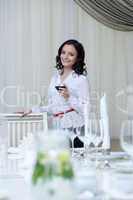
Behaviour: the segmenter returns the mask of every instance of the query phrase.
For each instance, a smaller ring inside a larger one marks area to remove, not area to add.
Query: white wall
[[[33,92],[40,92],[44,94],[44,87],[48,85],[52,74],[54,70],[55,58],[58,48],[63,41],[67,39],[74,38],[80,40],[84,45],[86,52],[86,60],[91,87],[92,89],[96,89],[100,92],[104,91],[107,93],[109,106],[111,134],[114,136],[119,135],[120,131],[120,121],[127,116],[117,109],[116,102],[116,94],[129,84],[133,84],[133,66],[132,68],[133,58],[132,54],[133,50],[133,32],[121,32],[112,30],[97,22],[76,5],[76,3],[71,0],[0,0],[0,83],[0,111],[10,112],[27,107],[30,107],[39,102],[39,97],[34,94],[33,96]],[[5,104],[5,100],[9,105],[14,104],[14,107],[10,107]]]

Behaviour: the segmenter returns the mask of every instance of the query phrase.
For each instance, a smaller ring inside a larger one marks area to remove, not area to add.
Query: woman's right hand
[[[32,113],[32,110],[27,111],[23,112],[22,116],[20,117],[24,117],[27,116]]]

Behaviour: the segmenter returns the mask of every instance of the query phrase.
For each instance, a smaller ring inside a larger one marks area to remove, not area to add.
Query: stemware
[[[107,151],[107,154],[110,150],[110,143],[109,124],[109,119],[107,105],[107,95],[104,93],[102,96],[96,95],[95,99],[91,102],[91,98],[90,100],[85,102],[84,107],[84,111],[85,129],[85,136],[86,150],[96,150],[96,155],[98,151],[100,151],[105,154]],[[91,147],[93,148],[90,148]]]
[[[82,126],[83,127],[80,126],[75,128],[77,137],[83,142],[84,142],[85,138],[84,131],[84,127]]]
[[[97,120],[93,120],[93,125],[91,134],[93,139],[92,143],[93,143],[96,148],[96,149],[100,146],[98,145],[102,145],[104,133],[103,130],[104,130],[103,127],[102,120],[100,119],[95,119]]]
[[[131,160],[133,160],[133,120],[126,120],[122,123],[121,130],[120,141],[121,147],[122,147],[124,151],[126,151],[129,156],[131,157]]]
[[[113,199],[128,200],[132,200],[133,198],[133,192],[132,188],[133,182],[133,169],[126,169],[125,166],[122,166],[118,168],[113,167],[109,170],[108,171],[104,171],[104,175],[103,180],[104,180],[103,184],[103,188],[105,199]]]
[[[104,132],[103,123],[102,119],[88,119],[87,123],[85,125],[85,135],[84,139],[86,144],[87,144],[89,148],[95,148],[95,150],[98,150],[96,149],[101,148],[103,142],[104,136]]]
[[[8,145],[8,128],[6,119],[5,119],[0,116],[0,167],[3,166],[6,161],[7,157]]]
[[[39,89],[40,102],[39,105],[42,106],[46,105],[48,102],[48,98],[47,94],[48,96],[47,91],[47,86],[43,85],[41,85]]]
[[[69,133],[71,142],[71,149],[72,151],[71,152],[73,158],[74,156],[75,151],[74,148],[74,141],[77,136],[75,129],[73,127],[69,129]]]
[[[98,156],[100,156],[99,152],[103,152],[103,147],[105,131],[104,127],[103,118],[101,118],[100,108],[98,105],[97,108],[94,113],[90,113],[89,105],[88,101],[85,105],[84,115],[85,123],[85,135],[84,139],[85,147],[87,155],[90,158],[95,161],[95,165],[97,166],[98,158]]]
[[[85,138],[84,133],[84,126],[76,126],[78,127],[74,127],[73,130],[73,134],[71,134],[72,148],[72,156],[80,156],[84,154],[84,136]],[[74,140],[77,139],[76,141]]]
[[[87,135],[90,135],[89,138],[91,144],[93,145],[95,154],[94,153],[95,157],[95,161],[97,164],[98,159],[99,151],[101,151],[104,137],[104,133],[103,124],[101,119],[92,119],[92,121],[91,119],[89,123],[90,125],[89,134]]]

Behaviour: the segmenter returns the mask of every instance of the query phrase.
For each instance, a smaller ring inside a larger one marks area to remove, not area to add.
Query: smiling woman
[[[84,66],[85,65],[84,61],[85,55],[84,49],[81,43],[76,40],[67,40],[59,47],[58,54],[56,58],[56,66],[57,72],[53,76],[50,83],[48,91],[48,106],[38,107],[33,108],[28,112],[24,113],[24,116],[32,112],[47,112],[52,118],[52,122],[53,128],[62,129],[72,130],[72,129],[76,130],[77,127],[84,127],[84,105],[85,101],[89,99],[89,86],[88,81],[86,76],[87,72]],[[83,144],[79,144],[79,139],[77,139],[78,146],[83,146]]]
[[[62,70],[62,74],[64,69],[69,68],[71,71],[72,69],[78,74],[82,74],[86,75],[87,73],[85,66],[84,68],[85,64],[84,61],[85,57],[85,53],[84,48],[82,44],[75,40],[67,40],[61,45],[58,51],[58,54],[56,58],[56,67],[58,70]],[[69,63],[69,64],[67,63],[68,61]],[[66,61],[66,65],[65,63]]]
[[[63,65],[65,69],[70,69],[70,71],[72,67],[75,63],[77,58],[77,52],[75,48],[74,47],[74,46],[67,44],[62,48],[62,49],[60,57],[61,59],[62,65]]]

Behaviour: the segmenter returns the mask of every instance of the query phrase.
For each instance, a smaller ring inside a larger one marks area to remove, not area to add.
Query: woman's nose
[[[64,59],[67,59],[68,58],[68,54],[65,54],[64,57]]]

